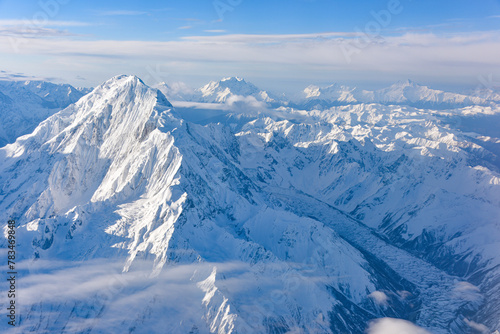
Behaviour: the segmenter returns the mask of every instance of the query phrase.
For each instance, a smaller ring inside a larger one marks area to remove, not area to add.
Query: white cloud
[[[26,19],[22,20],[0,20],[0,27],[6,27],[19,26],[23,27],[26,26],[30,27],[34,26],[41,27],[72,27],[89,26],[90,24],[85,22],[75,21],[66,21],[44,20],[31,20]]]
[[[299,77],[304,79],[334,77],[338,80],[351,80],[368,79],[379,80],[381,76],[390,80],[410,78],[426,83],[438,80],[451,83],[464,82],[475,83],[476,78],[482,74],[492,73],[500,67],[500,60],[497,56],[500,52],[500,31],[440,35],[425,33],[409,33],[369,40],[357,33],[333,32],[329,33],[278,35],[241,35],[227,34],[212,36],[192,36],[172,41],[129,41],[107,40],[84,40],[54,32],[44,32],[60,38],[36,38],[36,34],[16,38],[14,45],[7,35],[0,36],[0,42],[4,47],[0,55],[20,54],[63,58],[66,63],[78,64],[78,66],[91,65],[103,80],[119,72],[139,73],[149,64],[183,62],[193,69],[188,73],[175,66],[166,70],[175,75],[185,75],[212,76],[214,71],[221,74],[224,70],[242,74],[260,72],[262,76],[277,78]],[[112,66],[108,66],[108,59],[123,59],[123,62],[113,62]],[[73,68],[58,68],[60,73]],[[85,72],[89,78],[92,73]]]
[[[472,302],[475,302],[479,304],[482,302],[484,297],[481,295],[480,290],[478,287],[470,283],[464,281],[455,283],[455,286],[453,290],[453,294],[455,298],[458,298]]]
[[[464,319],[467,325],[477,333],[486,334],[490,334],[491,332],[485,325],[477,323],[473,321],[466,319]]]
[[[59,37],[63,37],[72,36],[72,34],[66,31],[57,29],[38,27],[21,26],[3,27],[0,26],[0,36],[6,36],[18,38],[29,38],[31,39],[36,38]]]
[[[13,81],[24,81],[28,80],[33,81],[51,81],[55,79],[56,78],[42,77],[38,77],[21,73],[17,73],[8,71],[0,70],[0,80]]]
[[[367,330],[368,334],[431,334],[424,329],[419,327],[408,321],[403,320],[399,319],[387,318],[384,318],[373,321]]]
[[[480,292],[480,289],[476,286],[468,282],[462,281],[463,282],[458,282],[455,284],[454,291],[459,292]]]
[[[29,20],[26,19],[22,20],[0,20],[0,36],[7,36],[11,38],[16,38],[17,41],[19,38],[30,39],[56,37],[64,37],[73,36],[74,34],[67,32],[69,31],[53,28],[88,26],[88,23],[76,21],[62,21],[40,20]],[[8,44],[12,44],[12,41]]]
[[[204,30],[204,32],[215,33],[225,33],[226,31],[227,30],[219,29],[216,29],[212,30]]]
[[[201,42],[218,43],[256,43],[260,44],[277,43],[281,43],[293,41],[322,40],[326,40],[334,38],[342,38],[340,37],[348,38],[360,36],[362,35],[362,33],[354,32],[329,32],[327,33],[295,34],[241,34],[232,34],[213,36],[193,36],[183,37],[184,40]]]
[[[39,260],[35,262],[20,263],[18,268],[29,269],[31,275],[23,275],[22,282],[18,287],[19,296],[23,296],[18,305],[20,314],[39,314],[41,321],[48,321],[53,328],[64,328],[70,332],[81,332],[90,329],[97,332],[108,332],[110,327],[120,332],[120,329],[141,326],[141,331],[153,333],[158,332],[158,328],[168,328],[175,332],[189,332],[194,324],[204,332],[205,323],[202,317],[205,311],[201,305],[205,293],[195,285],[210,275],[212,266],[207,264],[179,266],[165,270],[159,277],[151,278],[151,264],[138,263],[135,269],[128,273],[121,273],[123,265],[96,260],[80,263],[48,261]],[[38,322],[32,318],[16,329],[23,332]],[[56,322],[59,317],[65,317],[67,325]],[[7,296],[0,296],[0,300],[4,302]],[[0,314],[4,317],[5,311],[1,311]],[[149,318],[155,321],[142,321]]]
[[[247,110],[266,110],[267,108],[266,104],[262,101],[258,101],[255,97],[251,96],[246,96],[232,95],[227,99],[225,103],[229,106],[236,110],[246,111]]]
[[[380,291],[374,291],[369,295],[367,296],[373,299],[377,304],[385,306],[388,305],[388,297],[384,292]]]
[[[53,332],[60,332],[63,325],[68,332],[109,332],[110,328],[117,332],[125,332],[137,325],[143,333],[156,333],[167,327],[171,333],[188,333],[195,324],[201,333],[209,333],[208,317],[215,322],[221,316],[217,315],[221,310],[225,319],[238,315],[235,322],[241,326],[249,326],[247,332],[264,333],[263,322],[270,312],[279,317],[290,313],[289,305],[299,300],[307,311],[303,315],[323,328],[329,327],[323,315],[310,312],[320,307],[325,316],[333,301],[330,297],[306,292],[318,289],[313,277],[290,272],[290,266],[282,263],[260,263],[255,266],[240,262],[208,263],[204,262],[164,267],[160,275],[152,276],[153,262],[135,260],[130,272],[122,273],[125,260],[110,262],[106,259],[71,262],[67,261],[48,261],[40,260],[20,262],[17,268],[24,273],[18,287],[19,299],[19,314],[27,314],[23,326],[10,333],[27,332],[33,326],[49,326]],[[0,295],[0,304],[7,300],[7,295]],[[217,267],[216,279],[208,279]],[[6,310],[0,310],[0,316],[5,317]],[[261,269],[273,275],[262,275]],[[225,310],[218,308],[229,306]]]
[[[168,90],[167,94],[178,95],[183,95],[194,94],[195,92],[194,88],[181,81],[176,81],[178,82],[172,82],[168,84],[165,85]],[[161,84],[160,86],[157,87],[161,87]]]

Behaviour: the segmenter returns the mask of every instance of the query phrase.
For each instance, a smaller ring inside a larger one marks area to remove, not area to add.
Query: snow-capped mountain
[[[154,87],[158,89],[165,95],[165,97],[171,101],[195,101],[199,100],[199,93],[194,89],[186,84],[182,82],[167,83],[163,82]]]
[[[458,107],[470,105],[480,105],[488,103],[486,101],[477,97],[462,95],[464,94],[451,93],[429,88],[429,87],[420,85],[410,80],[399,82],[387,88],[379,90],[374,92],[374,102],[390,104],[401,104],[414,105],[418,107],[422,106],[433,107]]]
[[[259,101],[271,103],[277,101],[272,95],[265,91],[261,90],[251,83],[245,81],[244,79],[236,77],[228,77],[218,81],[212,81],[198,90],[201,102],[220,103],[227,102],[232,99],[237,99],[243,97],[249,97],[254,98]]]
[[[426,86],[420,85],[410,80],[398,82],[386,88],[374,91],[361,90],[357,88],[351,88],[346,86],[335,84],[325,87],[320,87],[313,85],[307,87],[302,94],[302,98],[297,101],[298,106],[309,109],[314,108],[328,108],[334,106],[364,103],[377,103],[391,105],[407,105],[419,108],[450,109],[475,105],[488,105],[496,101],[493,95],[487,96],[483,98],[476,95],[467,95],[432,89]]]
[[[406,319],[434,333],[468,333],[474,324],[492,330],[500,328],[500,258],[497,253],[500,246],[500,169],[488,144],[495,139],[482,132],[463,132],[453,126],[456,117],[497,117],[500,108],[475,106],[442,113],[410,107],[360,104],[308,111],[282,107],[242,122],[230,116],[205,125],[183,119],[160,90],[148,87],[136,76],[117,76],[104,83],[73,104],[42,122],[33,132],[0,150],[0,220],[16,219],[19,261],[26,265],[21,295],[30,297],[20,304],[21,330],[37,332],[135,332],[216,333],[363,333],[371,320],[385,317]],[[254,96],[243,88],[235,95]],[[51,288],[47,282],[56,282],[62,289]]]
[[[23,87],[45,100],[50,108],[58,108],[62,109],[79,100],[82,96],[91,91],[91,89],[83,88],[79,89],[67,84],[56,84],[44,81],[26,81],[21,83]]]
[[[81,94],[82,92],[82,95],[85,95],[91,92],[95,88],[89,87],[75,87],[77,91],[78,90]]]
[[[355,104],[365,102],[374,102],[373,92],[361,90],[355,88],[351,88],[344,85],[333,84],[323,88],[313,85],[311,85],[304,89],[298,102],[299,106],[304,107],[307,109],[316,108],[328,108],[339,105]]]
[[[483,87],[479,87],[472,91],[471,94],[472,95],[488,101],[500,102],[500,92],[497,90],[489,88]]]
[[[79,100],[88,90],[79,90],[67,84],[57,84],[41,81],[0,81],[0,113],[2,120],[0,127],[0,147],[13,142],[20,136],[32,132],[35,127],[42,121],[56,112]]]

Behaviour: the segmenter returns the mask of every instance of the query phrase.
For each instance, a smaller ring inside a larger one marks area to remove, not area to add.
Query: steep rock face
[[[182,332],[252,333],[319,332],[363,332],[370,319],[385,317],[406,318],[437,333],[466,332],[469,319],[493,325],[497,310],[485,307],[484,295],[497,289],[494,248],[499,244],[493,218],[498,210],[498,175],[479,163],[485,150],[469,143],[465,137],[442,126],[436,117],[411,108],[396,109],[377,105],[333,108],[327,112],[300,112],[303,122],[297,122],[293,109],[280,109],[282,120],[261,116],[245,124],[213,123],[204,126],[184,121],[159,90],[149,88],[135,76],[118,76],[106,82],[73,105],[42,122],[33,133],[0,150],[0,219],[16,218],[20,226],[18,232],[22,257],[33,266],[46,261],[99,264],[102,271],[125,271],[110,280],[124,282],[120,290],[104,299],[89,286],[86,298],[76,295],[60,300],[45,296],[23,306],[25,329],[34,331],[72,329],[79,331],[101,332],[107,325],[120,332],[158,332],[164,325]],[[456,208],[481,203],[484,215],[471,213],[455,221],[448,211],[438,210],[436,204]],[[473,183],[457,187],[447,177],[451,172]],[[462,272],[453,266],[474,265],[479,270]],[[78,275],[61,270],[61,276],[71,276],[79,283]],[[123,307],[122,300],[132,300],[137,307]],[[476,231],[470,220],[476,220],[485,231]],[[491,242],[479,244],[485,234],[490,233]],[[427,246],[433,251],[420,253]],[[475,256],[484,257],[473,264]],[[93,279],[91,286],[101,286]]]

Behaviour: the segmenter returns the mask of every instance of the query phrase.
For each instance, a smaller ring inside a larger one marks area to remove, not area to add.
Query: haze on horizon
[[[500,0],[486,0],[479,4],[464,0],[456,1],[365,0],[354,2],[335,2],[324,0],[296,0],[281,2],[233,0],[202,1],[198,0],[180,2],[168,1],[87,1],[49,0],[17,2],[10,0],[0,0],[0,59],[2,63],[0,79],[41,79],[58,82],[66,82],[76,86],[95,86],[117,74],[135,74],[149,84],[183,81],[194,87],[228,76],[240,76],[265,89],[288,91],[302,89],[309,84],[326,85],[335,82],[371,89],[382,87],[399,80],[409,79],[440,89],[462,89],[478,87],[498,88],[500,80]]]

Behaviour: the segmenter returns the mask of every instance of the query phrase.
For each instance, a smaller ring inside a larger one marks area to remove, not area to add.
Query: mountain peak
[[[246,82],[243,78],[237,77],[226,77],[222,79],[219,81],[224,82],[228,81],[235,82]]]
[[[149,97],[153,98],[157,104],[169,108],[173,107],[164,94],[159,90],[146,85],[140,78],[134,75],[118,75],[106,81],[95,89],[93,92],[88,98],[92,98],[92,96],[101,96],[106,95],[108,100],[112,102],[115,98],[125,103],[130,104],[138,97],[140,98]]]
[[[108,86],[117,84],[118,85],[131,85],[135,86],[140,85],[146,85],[140,78],[135,75],[117,75],[106,81],[101,85]]]
[[[487,305],[499,305],[499,256],[500,180],[493,160],[479,136],[487,135],[481,128],[491,117],[464,131],[454,127],[460,111],[437,113],[432,109],[392,106],[393,100],[404,104],[457,99],[422,87],[393,88],[369,93],[349,88],[308,87],[322,96],[310,100],[313,108],[325,98],[328,109],[268,108],[261,103],[264,91],[242,96],[249,84],[235,78],[218,82],[209,98],[224,98],[226,105],[180,104],[178,117],[168,109],[166,97],[134,76],[117,76],[40,124],[33,133],[0,150],[0,222],[16,218],[16,238],[26,246],[17,259],[34,267],[24,281],[33,293],[18,313],[26,314],[24,328],[49,328],[56,333],[70,327],[80,332],[127,332],[133,327],[146,334],[167,327],[178,333],[290,332],[296,328],[319,333],[362,333],[378,318],[416,319],[416,323],[435,333],[470,332],[466,317],[477,319],[494,329],[500,328],[500,310]],[[388,103],[352,105],[369,99]],[[0,247],[7,248],[9,239],[3,237]],[[133,301],[137,307],[127,307],[123,300]],[[271,310],[257,307],[270,301]],[[70,293],[55,291],[63,284]],[[110,292],[110,284],[122,284]],[[46,294],[48,281],[53,293]]]
[[[429,87],[418,83],[409,79],[398,81],[387,87],[372,91],[358,89],[336,84],[323,87],[319,87],[315,85],[311,85],[304,89],[301,96],[300,105],[305,108],[327,108],[337,104],[372,103],[409,105],[419,107],[450,108],[462,107],[468,105],[488,105],[490,100],[500,100],[500,98],[492,94],[484,94],[482,95],[475,93],[476,96],[447,92]]]
[[[235,95],[242,96],[258,96],[261,90],[251,83],[248,82],[241,78],[237,77],[226,77],[217,82],[216,81],[212,81],[199,89],[205,102],[225,102],[229,96]]]
[[[172,106],[165,96],[157,89],[149,87],[138,76],[128,75],[121,75],[114,77],[95,88],[92,92],[80,99],[70,110],[70,117],[64,123],[70,128],[89,128],[91,132],[96,131],[107,138],[107,143],[113,143],[114,147],[120,147],[120,142],[131,136],[135,138],[145,138],[155,129],[166,129],[169,119],[173,119],[172,113]],[[88,142],[87,138],[82,142]],[[104,137],[100,137],[102,141]]]
[[[393,83],[392,87],[421,87],[423,86],[419,84],[414,81],[413,81],[409,79],[405,79],[407,80],[403,80],[397,81],[394,85]]]
[[[165,96],[157,89],[149,87],[138,76],[128,75],[122,75],[111,78],[97,87],[90,93],[82,97],[79,101],[65,109],[37,127],[33,133],[26,138],[27,142],[36,143],[43,143],[53,138],[59,150],[66,152],[74,152],[92,147],[99,147],[107,152],[117,152],[127,143],[131,145],[137,141],[141,142],[147,139],[155,129],[166,132],[177,125],[177,120],[172,114],[172,106]]]

